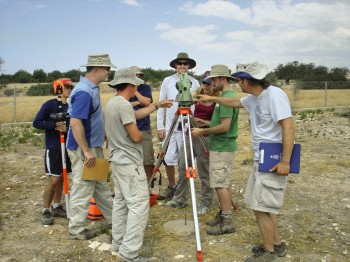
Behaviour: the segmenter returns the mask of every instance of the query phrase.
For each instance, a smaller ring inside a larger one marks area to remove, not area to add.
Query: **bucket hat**
[[[210,74],[203,80],[207,80],[214,77],[226,77],[232,80],[235,78],[230,76],[230,72],[229,68],[225,65],[221,65],[219,64],[217,65],[213,65],[211,68]]]
[[[170,67],[171,67],[175,69],[176,69],[176,62],[180,60],[185,60],[189,62],[189,69],[191,69],[195,67],[196,65],[195,59],[194,61],[193,59],[189,58],[188,54],[184,52],[180,52],[179,54],[178,52],[177,58],[171,61],[170,63]]]
[[[202,83],[206,83],[210,85],[212,81],[210,78],[206,79],[210,74],[210,71],[207,71],[202,75],[201,80]]]
[[[236,68],[236,72],[232,74],[232,77],[239,78],[248,78],[260,80],[264,78],[265,78],[269,71],[267,66],[258,62],[254,62],[254,63],[241,64],[237,64]]]
[[[140,75],[144,75],[140,68],[136,66],[132,66],[130,67],[133,71],[134,70],[135,75],[140,74]]]
[[[117,68],[111,62],[110,58],[108,54],[93,54],[88,56],[88,60],[87,64],[81,66],[84,67],[94,66],[97,67],[108,67]]]
[[[136,78],[135,71],[131,68],[121,68],[115,72],[115,76],[113,80],[108,84],[111,87],[113,87],[120,84],[126,83],[136,85],[138,86],[144,82],[143,80],[137,77]]]

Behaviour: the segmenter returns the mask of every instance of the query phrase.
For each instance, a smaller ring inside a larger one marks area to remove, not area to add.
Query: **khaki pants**
[[[124,256],[131,259],[138,256],[143,243],[144,233],[147,225],[149,209],[149,194],[146,174],[143,166],[134,164],[126,165],[118,165],[112,162],[111,167],[113,173],[115,197],[113,202],[112,235],[113,238],[112,243],[111,250],[118,250]]]
[[[69,232],[73,234],[79,233],[85,229],[85,225],[89,209],[90,201],[91,197],[93,197],[97,205],[101,211],[108,224],[112,224],[112,197],[108,186],[107,181],[102,181],[82,180],[81,176],[85,158],[80,148],[76,150],[67,150],[70,159],[72,164],[72,174],[73,182],[70,194],[70,208],[71,214],[69,224]],[[98,158],[103,158],[103,152],[101,147],[92,148],[92,152],[94,152]]]

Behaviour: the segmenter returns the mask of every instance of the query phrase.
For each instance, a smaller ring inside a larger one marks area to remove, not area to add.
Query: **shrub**
[[[36,84],[38,85],[33,85],[28,89],[27,94],[29,96],[45,96],[52,95],[52,84]]]

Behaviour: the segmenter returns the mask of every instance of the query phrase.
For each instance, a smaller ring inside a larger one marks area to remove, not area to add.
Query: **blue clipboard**
[[[281,161],[282,153],[282,143],[269,143],[261,142],[259,147],[259,151],[260,155],[259,158],[259,164],[258,171],[261,172],[270,172],[269,170]],[[301,149],[301,145],[299,144],[294,144],[294,146],[291,157],[290,164],[290,173],[296,173],[296,174],[300,173],[300,163]]]

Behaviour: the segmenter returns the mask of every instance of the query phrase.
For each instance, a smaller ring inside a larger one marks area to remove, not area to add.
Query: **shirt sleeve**
[[[50,102],[49,101],[44,103],[35,117],[34,121],[33,122],[33,127],[40,129],[46,129],[48,130],[55,129],[56,125],[52,119],[50,117],[50,113],[54,112],[53,111],[50,106]]]
[[[92,98],[89,93],[88,93],[84,91],[80,91],[75,94],[75,95],[71,102],[72,104],[72,110],[70,113],[70,117],[72,118],[85,119],[85,120],[89,118],[92,105]]]

